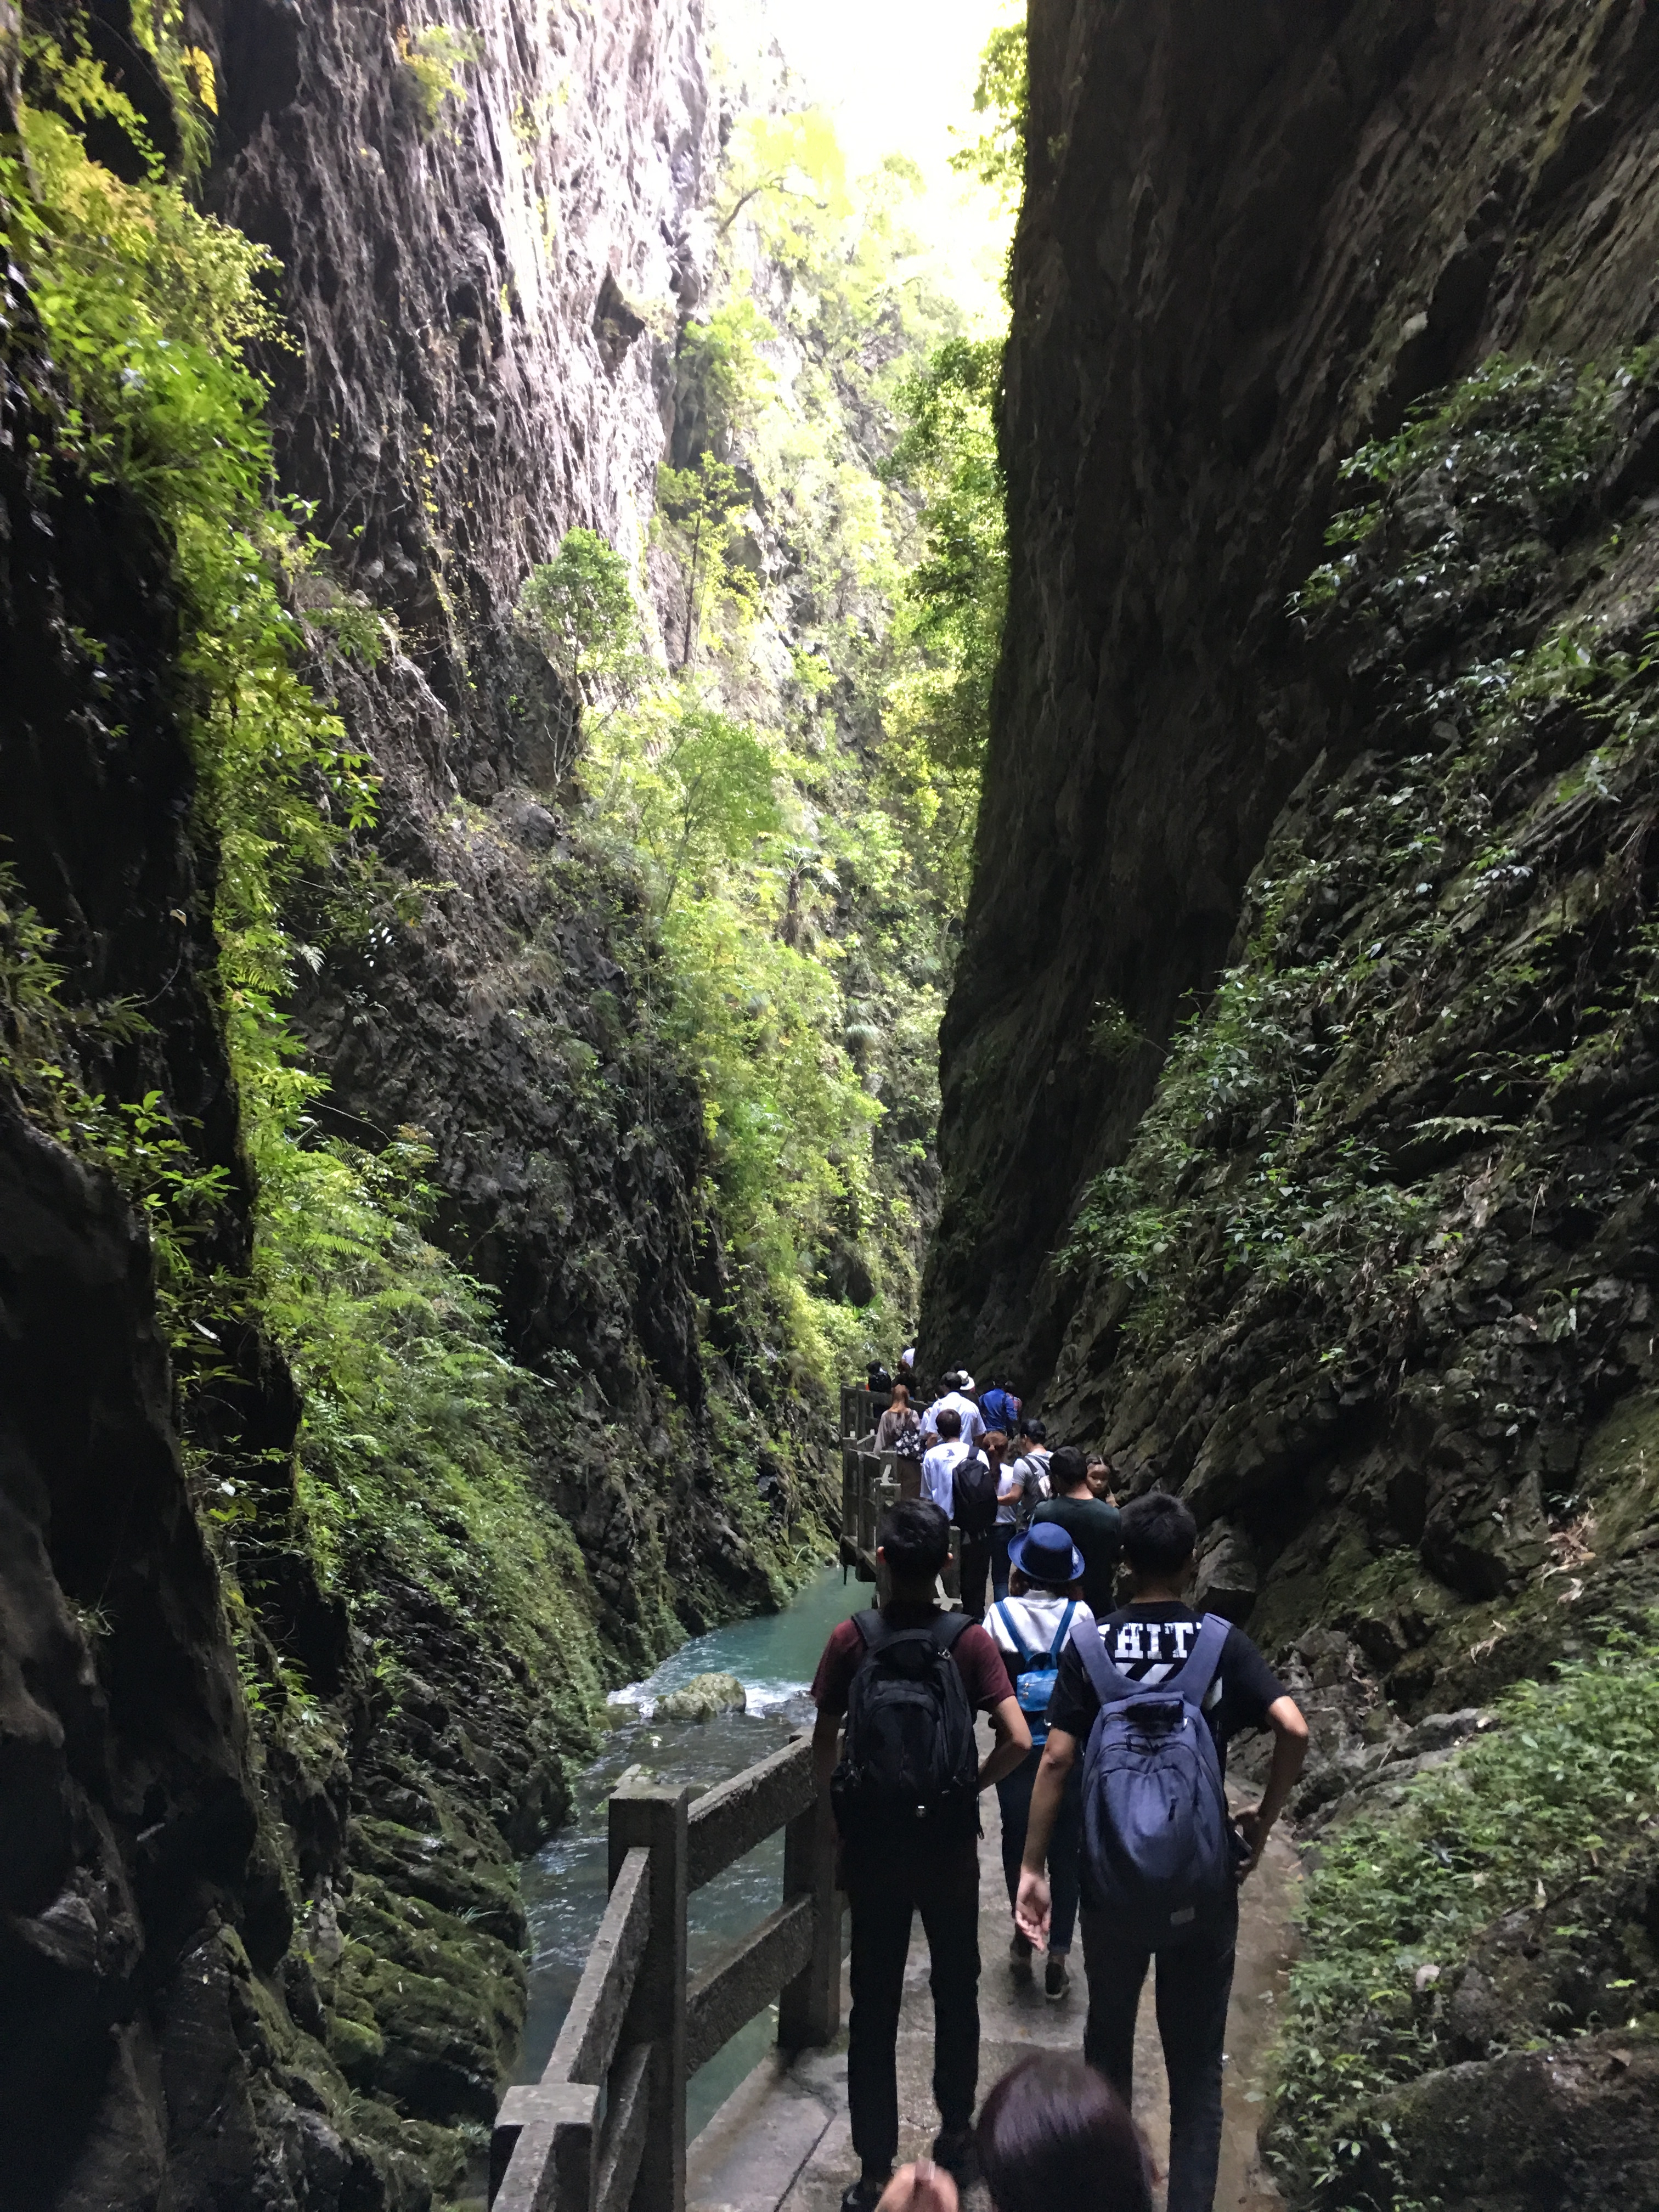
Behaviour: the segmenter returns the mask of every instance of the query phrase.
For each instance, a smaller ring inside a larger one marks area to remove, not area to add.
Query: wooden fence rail
[[[820,1832],[808,1738],[804,1736],[697,1798],[690,1789],[623,1784],[609,1801],[610,1899],[568,2014],[540,2081],[507,2091],[492,2135],[489,2201],[495,2212],[684,2212],[685,2094],[690,2075],[775,1998],[779,2005],[778,2044],[790,2050],[833,2042],[840,2025],[842,1902],[833,1886],[833,1845]],[[687,1972],[687,1898],[781,1827],[785,1836],[783,1893],[779,1909],[726,1948],[692,1980]]]

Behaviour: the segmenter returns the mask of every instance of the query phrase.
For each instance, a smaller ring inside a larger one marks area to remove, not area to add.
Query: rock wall
[[[1449,7],[1404,0],[1370,8],[1198,5],[1166,16],[1097,0],[1036,0],[1030,11],[1031,115],[1026,196],[1016,245],[1003,436],[1009,475],[1012,593],[965,948],[943,1036],[945,1202],[923,1325],[928,1355],[1050,1370],[1069,1314],[1048,1261],[1090,1176],[1122,1153],[1150,1095],[1174,1024],[1213,981],[1236,928],[1246,883],[1287,795],[1318,757],[1338,763],[1366,741],[1364,715],[1315,672],[1285,606],[1316,563],[1344,455],[1492,349],[1599,356],[1645,335],[1652,319],[1651,92],[1659,25],[1642,4]],[[1091,1031],[1115,1005],[1145,1041],[1118,1059],[1091,1051]]]
[[[319,669],[382,777],[377,857],[396,879],[425,884],[422,918],[337,948],[306,994],[301,1018],[331,1079],[331,1126],[371,1140],[411,1122],[430,1133],[452,1243],[500,1292],[515,1355],[558,1376],[563,1353],[586,1379],[560,1495],[637,1663],[661,1638],[672,1606],[692,1624],[765,1590],[712,1496],[706,1432],[684,1435],[675,1407],[700,1425],[707,1408],[696,1301],[719,1304],[719,1259],[701,1224],[702,1111],[690,1084],[651,1042],[651,976],[628,884],[573,847],[558,806],[575,746],[574,702],[512,618],[526,574],[580,523],[638,558],[670,425],[677,320],[697,301],[706,249],[698,207],[715,150],[696,3],[511,13],[476,4],[425,25],[389,11],[246,4],[218,24],[222,140],[209,197],[221,212],[280,256],[298,353],[270,355],[278,458],[287,489],[314,507],[333,586],[385,617],[387,655],[367,672],[331,655]],[[678,1494],[648,1493],[592,1439],[619,1416],[650,1464],[677,1452]],[[428,112],[417,68],[429,46],[450,84]],[[641,1546],[677,1589],[639,1574]]]
[[[1314,1722],[1315,1753],[1297,1812],[1316,1827],[1401,1807],[1407,1781],[1488,1726],[1499,1690],[1651,1627],[1659,1538],[1655,1438],[1654,828],[1659,715],[1654,655],[1658,12],[1647,3],[1146,9],[1038,0],[1030,11],[1031,118],[1002,434],[1011,487],[1012,592],[966,942],[944,1035],[945,1209],[927,1280],[922,1358],[1010,1371],[1062,1432],[1109,1448],[1124,1489],[1178,1489],[1200,1520],[1200,1592],[1273,1650]],[[1404,2087],[1358,2110],[1365,2159],[1297,2199],[1332,2208],[1459,2191],[1473,2204],[1612,2201],[1651,2168],[1643,2090],[1654,1990],[1650,1841],[1633,1799],[1574,1879],[1428,1963],[1401,2004],[1316,2025],[1318,1958],[1292,2030],[1328,2056],[1381,2048]]]
[[[234,0],[190,9],[185,34],[211,58],[217,121],[205,200],[280,254],[292,348],[270,351],[277,464],[327,554],[296,589],[312,665],[380,777],[379,827],[356,855],[373,921],[331,940],[297,1011],[316,1064],[333,1079],[324,1122],[372,1149],[410,1122],[430,1133],[442,1205],[436,1233],[498,1296],[511,1351],[550,1391],[541,1494],[575,1534],[589,1576],[569,1683],[540,1681],[457,1610],[390,1575],[347,1603],[319,1588],[290,1487],[299,1402],[280,1358],[246,1318],[231,1323],[194,1460],[182,1455],[146,1237],[116,1184],[40,1134],[0,1083],[0,2205],[113,2212],[258,2203],[276,2212],[417,2212],[468,2192],[523,2015],[523,1929],[513,1863],[560,1816],[596,1666],[634,1674],[684,1630],[776,1596],[756,1474],[806,1498],[762,1363],[721,1339],[722,1259],[704,1214],[705,1139],[696,1088],[653,1042],[651,963],[629,880],[574,841],[560,805],[576,740],[574,704],[511,621],[524,574],[578,521],[638,550],[669,420],[674,329],[698,293],[697,204],[714,149],[697,0],[514,10],[469,3],[428,22],[386,9]],[[231,1194],[200,1257],[234,1279],[247,1269],[252,1205],[212,973],[213,858],[192,825],[194,778],[179,720],[177,609],[166,550],[135,503],[52,459],[58,390],[13,272],[0,443],[0,648],[11,708],[0,728],[6,864],[55,940],[68,1013],[127,1000],[145,1024],[93,1021],[75,1032],[88,1084],[120,1099],[161,1090]],[[243,1659],[301,1693],[247,1710],[213,1549],[202,1534],[203,1449],[267,1469],[259,1528],[233,1592]],[[167,96],[128,38],[120,7],[86,13],[93,47],[171,148]],[[374,665],[342,650],[331,617],[379,634]],[[0,6],[0,52],[13,69],[15,24]]]

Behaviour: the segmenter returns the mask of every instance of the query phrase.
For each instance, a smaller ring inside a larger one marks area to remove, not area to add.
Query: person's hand
[[[1015,1921],[1019,1930],[1039,1952],[1047,1948],[1051,1909],[1050,1887],[1045,1874],[1022,1868],[1015,1905]]]
[[[1255,1870],[1260,1863],[1270,1831],[1270,1824],[1263,1821],[1259,1803],[1242,1809],[1235,1816],[1236,1824],[1250,1849],[1249,1857],[1237,1867],[1237,1878],[1241,1883]]]
[[[877,2212],[958,2212],[958,2190],[950,2172],[925,2159],[903,2166],[896,2172],[878,2202]]]

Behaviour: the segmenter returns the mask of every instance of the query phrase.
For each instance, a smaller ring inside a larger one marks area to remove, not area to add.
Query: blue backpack
[[[1073,1642],[1102,1704],[1088,1741],[1083,1782],[1085,1850],[1099,1905],[1114,1913],[1129,1939],[1155,1950],[1179,1941],[1235,1891],[1235,1858],[1221,1761],[1201,1707],[1219,1665],[1231,1625],[1219,1615],[1206,1614],[1183,1666],[1156,1684],[1137,1682],[1122,1674],[1109,1658],[1097,1628],[1081,1626]]]
[[[1006,1601],[1000,1601],[995,1608],[1014,1648],[1015,1694],[1021,1711],[1027,1719],[1033,1746],[1045,1742],[1048,1733],[1047,1711],[1056,1680],[1060,1658],[1078,1607],[1075,1601],[1068,1601],[1050,1650],[1045,1654],[1026,1652],[1022,1646]]]

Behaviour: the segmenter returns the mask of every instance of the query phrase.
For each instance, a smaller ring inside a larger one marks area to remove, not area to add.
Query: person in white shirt
[[[1008,1462],[1005,1451],[992,1457],[998,1476],[998,1502],[996,1521],[993,1530],[992,1584],[994,1600],[1000,1601],[1009,1595],[1009,1551],[1018,1532],[1017,1508],[1024,1489],[1024,1474],[1018,1462]],[[990,1442],[988,1438],[988,1456],[990,1453]]]
[[[945,1407],[939,1414],[939,1441],[923,1456],[921,1472],[921,1495],[939,1505],[950,1521],[954,1518],[954,1480],[956,1469],[973,1447],[962,1433],[961,1419],[953,1408]]]
[[[984,1622],[1003,1655],[1033,1738],[1032,1750],[1018,1767],[997,1784],[1001,1819],[1003,1864],[1012,1905],[1017,1899],[1031,1795],[1047,1734],[1046,1711],[1060,1656],[1080,1622],[1093,1623],[1094,1616],[1079,1595],[1085,1563],[1066,1530],[1057,1522],[1036,1522],[1010,1544],[1010,1595],[993,1605]],[[1068,1958],[1079,1907],[1082,1833],[1081,1761],[1076,1761],[1055,1825],[1048,1854],[1053,1906],[1044,1994],[1058,2002],[1069,1990]],[[1010,1960],[1017,1976],[1030,1974],[1031,1943],[1017,1928],[1010,1944]]]
[[[939,1425],[939,1416],[948,1408],[956,1412],[959,1420],[958,1433],[975,1447],[985,1432],[985,1423],[977,1404],[963,1392],[963,1377],[957,1374],[945,1377],[947,1388],[943,1395],[930,1406],[921,1419],[924,1439],[931,1434],[944,1435]]]

